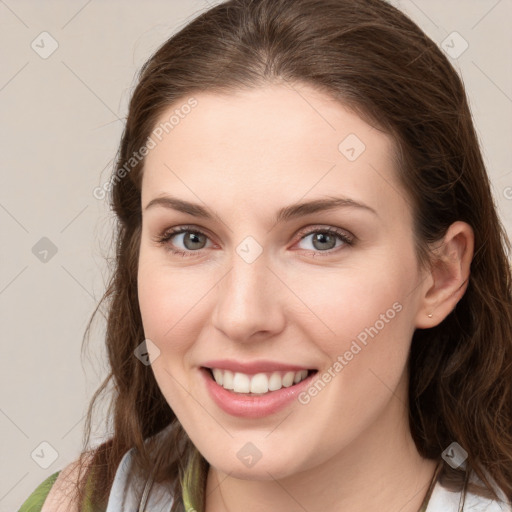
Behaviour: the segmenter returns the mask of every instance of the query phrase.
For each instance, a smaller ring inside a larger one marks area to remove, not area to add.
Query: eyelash
[[[173,248],[169,243],[172,237],[181,233],[192,233],[198,235],[204,235],[208,237],[206,233],[189,226],[180,226],[182,227],[168,229],[161,234],[155,237],[155,241],[160,245],[165,246],[166,250],[176,255],[180,255],[184,257],[192,257],[201,252],[204,249],[200,249],[195,251],[190,250],[186,251]],[[354,239],[350,236],[338,229],[332,227],[323,229],[317,228],[299,232],[300,237],[299,241],[314,233],[319,233],[335,235],[347,246],[352,246],[354,243]],[[308,251],[314,255],[330,255],[340,249],[340,247],[323,251]]]

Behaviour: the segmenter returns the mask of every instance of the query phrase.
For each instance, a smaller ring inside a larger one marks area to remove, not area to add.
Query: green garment
[[[61,472],[60,470],[51,475],[38,486],[21,506],[18,512],[40,512],[49,493],[53,485]],[[86,491],[87,495],[85,501],[83,512],[105,512],[105,510],[93,510],[88,496],[90,496],[92,475],[88,480],[86,486]]]
[[[47,497],[53,485],[57,479],[61,471],[57,471],[45,480],[35,489],[21,506],[18,512],[40,512]],[[183,498],[185,506],[185,511],[188,512],[194,510],[190,501],[189,494],[185,488],[183,491]],[[93,511],[89,501],[87,500],[85,508],[85,512],[105,512],[104,510],[100,511]],[[189,469],[186,480],[188,486],[190,483],[191,473]],[[90,490],[89,484],[90,480],[89,479],[87,487]]]
[[[51,488],[59,475],[60,471],[58,471],[51,475],[45,480],[36,488],[22,505],[18,512],[40,512],[48,494],[49,494]]]

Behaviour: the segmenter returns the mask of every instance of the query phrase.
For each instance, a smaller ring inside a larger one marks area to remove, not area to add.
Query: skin
[[[151,366],[160,389],[194,443],[210,464],[207,482],[206,511],[322,511],[327,510],[416,512],[421,505],[437,462],[421,458],[410,435],[407,413],[407,358],[414,329],[436,326],[453,309],[465,290],[473,248],[473,233],[467,223],[455,222],[434,249],[438,259],[430,270],[420,268],[415,254],[411,205],[396,176],[392,158],[393,140],[328,96],[304,84],[288,85],[274,84],[223,95],[203,92],[194,96],[199,103],[146,157],[142,187],[143,227],[141,237],[138,281],[140,305],[145,334],[161,351]],[[327,371],[363,330],[375,324],[397,302],[402,308],[306,405],[295,401],[283,410],[262,419],[244,419],[225,414],[210,398],[197,369],[206,361],[219,358],[242,360],[269,359]],[[291,203],[341,195],[371,207],[375,212],[355,207],[342,207],[274,224],[276,211]],[[216,214],[208,220],[158,205],[145,209],[150,201],[167,194],[208,207]],[[188,246],[180,234],[163,245],[154,240],[167,229],[190,224],[207,235]],[[351,234],[355,241],[351,246],[336,238],[328,246],[314,242],[315,232],[332,227]],[[348,160],[337,147],[349,134],[355,134],[367,147],[355,161]],[[250,264],[236,253],[236,248],[248,235],[254,238],[264,251]],[[261,452],[261,459],[250,468],[241,463],[236,453],[249,441]],[[186,99],[170,106],[160,119],[164,121]],[[186,256],[171,254],[169,246],[189,252]]]

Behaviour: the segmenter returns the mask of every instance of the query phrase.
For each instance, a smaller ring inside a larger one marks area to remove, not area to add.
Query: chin
[[[251,466],[246,466],[236,455],[232,458],[226,459],[225,455],[221,460],[215,457],[207,461],[220,472],[227,474],[231,477],[243,480],[266,481],[286,478],[304,469],[296,466],[296,461],[291,461],[279,456],[279,452],[274,452],[273,457],[266,457],[263,453],[262,457]]]
[[[269,464],[260,466],[259,463],[250,468],[240,468],[239,465],[235,467],[229,465],[219,468],[222,472],[230,475],[230,477],[243,480],[262,481],[267,481],[286,478],[295,472],[289,468],[284,468],[281,463],[273,464]]]

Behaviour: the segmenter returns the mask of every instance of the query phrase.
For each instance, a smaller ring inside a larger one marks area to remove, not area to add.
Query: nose
[[[285,325],[285,308],[283,307],[286,296],[283,283],[269,266],[266,258],[262,255],[250,264],[236,254],[234,254],[232,268],[222,280],[218,283],[216,301],[212,316],[212,322],[215,328],[222,332],[229,339],[242,343],[271,338],[283,330]]]

